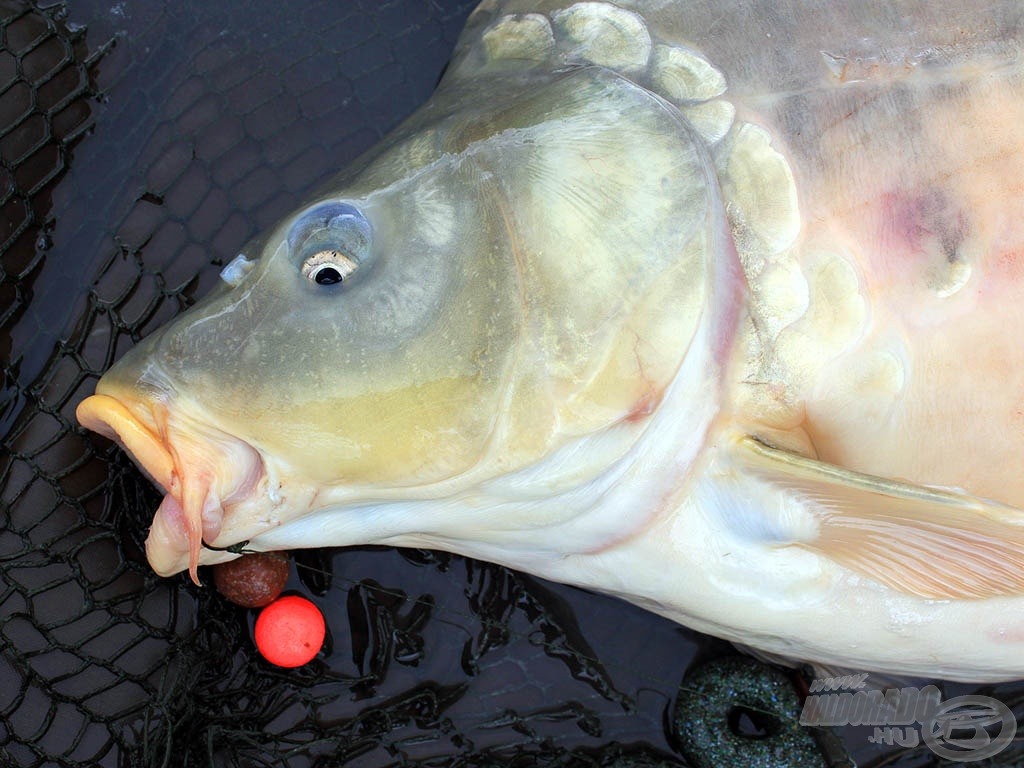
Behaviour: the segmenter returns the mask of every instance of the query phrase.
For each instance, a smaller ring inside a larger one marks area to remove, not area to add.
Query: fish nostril
[[[255,260],[248,259],[245,254],[240,253],[220,271],[220,276],[223,281],[232,287],[237,287],[256,264]]]

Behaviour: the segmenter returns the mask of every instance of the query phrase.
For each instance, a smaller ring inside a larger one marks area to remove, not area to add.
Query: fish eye
[[[311,283],[322,286],[341,284],[351,277],[369,257],[372,235],[370,224],[362,212],[350,204],[341,202],[326,202],[314,206],[297,216],[287,235],[288,249],[299,268],[303,277]]]
[[[358,267],[358,263],[337,250],[321,250],[306,258],[303,263],[301,268],[303,276],[309,280],[319,285],[334,285],[342,282],[355,272]]]

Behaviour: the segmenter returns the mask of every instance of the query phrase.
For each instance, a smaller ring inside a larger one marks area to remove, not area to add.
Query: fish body
[[[249,550],[384,543],[449,550],[616,595],[700,630],[789,658],[864,669],[981,681],[1024,678],[1024,350],[1024,64],[1024,9],[1003,0],[956,10],[926,2],[509,2],[486,2],[473,14],[435,96],[386,139],[226,268],[214,293],[126,354],[78,409],[81,423],[120,441],[166,493],[146,542],[152,567],[164,575],[237,556],[224,549],[245,542]]]

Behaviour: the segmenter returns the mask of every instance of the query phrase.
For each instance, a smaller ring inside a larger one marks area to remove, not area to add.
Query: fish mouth
[[[199,585],[197,570],[203,545],[215,542],[233,508],[255,495],[266,473],[260,452],[243,440],[187,416],[181,403],[172,409],[165,401],[139,400],[119,393],[116,397],[109,394],[95,394],[82,401],[75,412],[81,425],[118,443],[150,479],[165,492],[164,499],[155,513],[146,544],[147,558],[155,573],[167,577],[181,570],[182,561],[187,557],[189,575]]]

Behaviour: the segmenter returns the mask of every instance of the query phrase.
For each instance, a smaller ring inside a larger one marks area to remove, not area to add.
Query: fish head
[[[721,362],[736,301],[722,300],[730,259],[710,161],[696,136],[669,106],[640,87],[603,69],[582,68],[545,77],[496,79],[486,101],[472,84],[444,89],[384,143],[224,269],[222,284],[206,298],[132,349],[105,375],[77,413],[83,425],[118,440],[166,493],[146,543],[153,569],[165,575],[236,556],[222,549],[397,543],[488,554],[468,541],[501,547],[551,545],[543,531],[597,498],[597,483],[642,462],[658,413],[674,434],[699,434],[716,400],[707,373],[677,383],[687,360],[702,372]],[[662,428],[665,456],[676,450]]]

